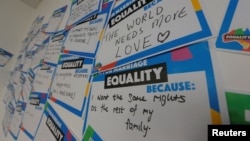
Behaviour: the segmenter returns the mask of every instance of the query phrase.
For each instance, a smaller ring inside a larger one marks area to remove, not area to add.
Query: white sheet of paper
[[[10,82],[7,86],[6,90],[5,88],[5,93],[3,97],[3,101],[6,105],[7,104],[10,102],[15,100],[14,95],[14,88]]]
[[[105,21],[105,16],[106,18],[107,14],[98,15],[98,16],[96,20],[102,21],[101,22],[90,24],[92,22],[86,22],[78,25],[72,28],[69,32],[65,41],[64,46],[64,50],[66,50],[68,52],[73,51],[81,54],[82,52],[85,57],[89,52],[91,55],[90,57],[94,57],[95,51],[96,53],[97,46],[99,39],[100,35],[102,32]]]
[[[45,53],[43,61],[46,62],[52,63],[53,64],[57,64],[59,58],[60,52],[61,54],[62,47],[64,40],[65,36],[64,38],[64,34],[63,32],[61,33],[56,34],[52,36],[51,36],[49,44]]]
[[[49,33],[57,31],[58,27],[59,29],[60,24],[63,19],[65,13],[67,9],[67,5],[58,9],[53,12],[51,17],[50,18],[47,26],[45,30],[45,32],[48,32]]]
[[[20,98],[23,86],[24,85],[20,83],[20,80],[19,82],[14,84],[14,91],[15,89],[14,93],[15,91],[14,98],[15,96],[15,101],[16,103],[19,99]]]
[[[39,68],[38,69],[36,72],[36,75],[34,79],[33,86],[33,90],[31,91],[35,92],[48,93],[48,89],[49,90],[52,79],[53,74],[55,69],[55,67],[48,65],[45,64]],[[47,68],[42,68],[45,67]]]
[[[31,91],[33,86],[32,87],[32,82],[29,80],[32,80],[27,78],[30,76],[26,75],[25,76],[25,80],[26,78],[24,85],[23,84],[22,94],[21,95],[24,102],[28,102],[28,101],[30,94]]]
[[[71,112],[81,117],[82,115],[82,110],[84,102],[86,89],[87,91],[89,87],[89,79],[92,67],[92,62],[93,60],[88,58],[84,58],[80,56],[71,55],[63,54],[60,58],[55,74],[51,89],[52,98],[56,101],[60,101],[64,103],[61,107],[65,108]],[[82,65],[78,66],[70,66],[73,64],[78,61],[81,61]]]
[[[220,103],[218,96],[223,95],[222,88],[218,86],[213,69],[212,54],[207,42],[200,43],[191,45],[155,56],[121,66],[105,72],[99,73],[94,75],[89,96],[89,104],[85,121],[86,125],[84,140],[90,140],[97,137],[101,140],[116,141],[137,140],[155,140],[156,136],[158,140],[176,140],[180,141],[193,140],[203,140],[207,135],[207,124],[219,124],[226,123],[227,115],[223,109],[225,103]],[[191,126],[193,130],[189,130]]]
[[[78,22],[83,20],[94,14],[95,14],[99,11],[100,11],[102,3],[102,0],[73,0],[71,6],[70,17],[69,17],[67,25],[70,26],[74,24],[78,23]]]
[[[185,0],[180,1],[170,0],[158,0],[146,1],[141,0],[137,1],[126,1],[113,9],[112,11],[110,20],[103,37],[102,42],[97,52],[96,63],[101,65],[98,71],[102,71],[147,57],[151,56],[175,49],[182,46],[207,39],[212,37],[212,32],[211,32],[199,1]]]
[[[92,93],[91,99],[93,99],[91,106],[97,108],[97,112],[92,112],[88,118],[91,122],[90,126],[95,127],[95,130],[104,136],[105,140],[121,140],[120,136],[127,136],[129,140],[154,140],[156,136],[158,140],[165,140],[166,138],[173,140],[184,141],[183,138],[188,136],[194,139],[197,134],[197,130],[186,130],[191,126],[195,129],[199,129],[200,133],[200,136],[206,136],[206,130],[200,131],[201,127],[211,122],[210,115],[210,108],[208,107],[209,103],[202,100],[202,104],[198,99],[208,99],[208,97],[205,74],[202,70],[201,72],[177,74],[175,75],[169,75],[169,80],[173,82],[190,81],[194,84],[196,89],[193,91],[178,91],[178,97],[181,95],[185,95],[186,103],[172,102],[166,99],[170,99],[170,95],[176,95],[176,92],[169,92],[164,95],[160,93],[155,93],[151,95],[146,91],[145,86],[136,86],[128,88],[121,88],[117,89],[103,90],[103,81],[92,85]],[[115,137],[111,131],[102,129],[109,127],[110,123],[113,123],[112,130],[113,128]],[[117,95],[122,96],[123,100],[114,100],[112,96]],[[159,96],[163,100],[157,99],[154,100],[154,96]],[[135,125],[140,125],[141,127],[137,129],[132,126]],[[108,112],[104,111],[105,107],[108,107]],[[183,136],[177,136],[180,132]],[[199,113],[199,117],[194,113]],[[106,123],[104,119],[109,119]],[[106,98],[108,94],[110,98]],[[102,117],[103,120],[98,119]],[[145,99],[145,101],[139,99]],[[149,112],[153,112],[150,115]]]
[[[36,50],[31,63],[30,68],[34,70],[36,67],[40,65],[42,60],[44,57],[46,50],[48,46],[48,42],[44,42],[46,43],[42,44],[42,46],[37,47],[37,50]]]
[[[26,108],[23,119],[22,124],[22,128],[28,132],[32,137],[34,137],[39,125],[40,121],[42,117],[43,112],[45,103],[43,102],[46,102],[47,94],[45,94],[31,93],[30,98],[29,96],[29,101],[27,103]]]
[[[4,114],[2,122],[2,126],[4,133],[5,136],[7,136],[9,132],[9,128],[14,114],[15,108],[14,109],[14,104],[11,102],[10,102],[6,105]]]
[[[18,134],[19,136],[20,126],[22,122],[24,112],[25,108],[25,102],[19,101],[18,102],[15,108],[15,112],[12,119],[10,126],[10,131],[12,134],[15,140],[16,138],[17,140]]]
[[[26,53],[24,63],[22,69],[23,72],[28,72],[31,66],[33,59],[33,55],[35,54],[31,53]]]
[[[68,32],[67,31],[67,36],[65,41],[64,44],[64,48],[63,52],[65,53],[72,54],[93,58],[95,58],[96,54],[97,51],[102,37],[101,37],[109,19],[112,8],[114,4],[114,1],[111,1],[103,3],[102,8],[102,9],[99,13],[94,15],[90,17],[86,20],[70,28]]]

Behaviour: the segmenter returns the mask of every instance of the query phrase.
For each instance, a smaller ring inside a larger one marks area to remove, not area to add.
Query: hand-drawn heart
[[[170,33],[169,29],[168,31],[164,32],[166,33],[161,33],[161,31],[158,35],[157,41],[162,43],[169,37]]]

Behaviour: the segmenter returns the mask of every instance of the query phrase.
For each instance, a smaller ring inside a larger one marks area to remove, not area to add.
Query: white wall
[[[25,5],[17,0],[1,0],[0,3],[0,47],[5,49],[15,54],[16,54],[21,46],[21,41],[24,39],[29,27],[34,19],[38,16],[45,16],[44,22],[48,21],[53,11],[58,8],[64,6],[70,4],[71,0],[43,0],[40,4],[37,9],[33,9]],[[220,72],[219,76],[223,82],[224,88],[250,92],[250,74],[249,76],[250,68],[250,55],[246,55],[231,53],[230,52],[216,51],[215,55],[217,58],[218,69]],[[199,0],[207,6],[208,13],[216,31],[218,32],[218,30],[223,19],[224,13],[227,6],[229,0]],[[11,62],[4,68],[0,68],[0,89],[2,92],[5,86],[9,73],[14,63],[15,55]],[[59,29],[64,29],[69,13],[67,12],[63,21]],[[3,106],[0,106],[0,114],[3,114]],[[0,131],[0,140],[2,141],[3,136],[1,134],[1,129]],[[213,46],[214,40],[211,40]],[[0,118],[0,123],[2,120]]]
[[[32,13],[34,12],[34,9],[28,6],[19,0],[1,0],[0,3],[0,48],[2,48],[10,52],[15,55],[16,55],[20,48],[22,42],[25,37],[27,30],[31,24]],[[0,91],[2,92],[6,83],[7,79],[8,81],[9,72],[12,68],[13,65],[15,61],[16,56],[14,56],[11,60],[5,67],[1,68],[0,69],[0,79],[1,77],[0,86]]]

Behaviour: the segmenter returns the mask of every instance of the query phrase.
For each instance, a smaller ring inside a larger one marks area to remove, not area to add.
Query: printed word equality
[[[128,86],[141,85],[149,83],[165,82],[167,81],[167,77],[165,73],[166,71],[166,67],[163,62],[162,64],[157,65],[145,67],[127,71],[111,74],[105,76],[105,88],[123,87]]]
[[[78,59],[76,60],[64,61],[62,65],[61,69],[69,69],[82,68],[83,63],[83,59]]]
[[[55,123],[51,117],[49,115],[46,121],[46,124],[49,129],[53,135],[56,139],[58,141],[62,141],[64,136],[64,135],[60,129]]]
[[[109,27],[111,27],[115,25],[135,12],[146,5],[152,1],[153,0],[138,0],[136,1],[123,10],[117,14],[112,18],[110,19],[109,23]]]

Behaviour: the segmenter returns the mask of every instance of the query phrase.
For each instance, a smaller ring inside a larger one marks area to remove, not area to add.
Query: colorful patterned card
[[[239,53],[245,53],[249,54],[250,52],[250,18],[248,14],[246,14],[250,12],[249,8],[250,2],[249,0],[230,0],[229,3],[228,7],[225,14],[224,19],[222,23],[218,38],[217,37],[216,46],[217,48],[226,51],[231,51]]]

